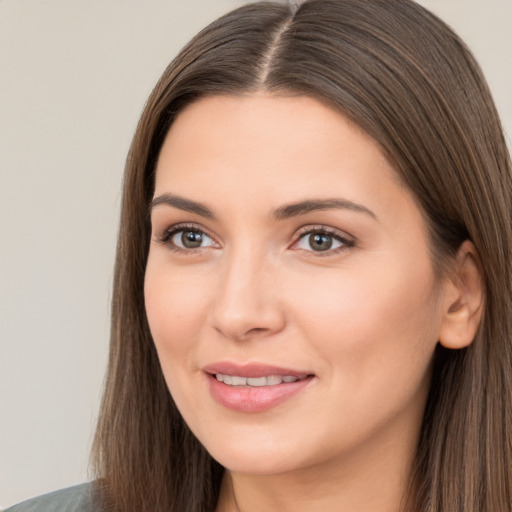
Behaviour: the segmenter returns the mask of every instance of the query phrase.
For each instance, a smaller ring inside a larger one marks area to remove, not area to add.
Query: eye
[[[157,241],[164,244],[175,250],[187,251],[217,245],[212,238],[207,235],[204,231],[194,226],[181,226],[173,226],[165,232],[164,236]]]
[[[212,240],[207,235],[200,231],[196,230],[189,229],[185,229],[177,232],[171,237],[171,242],[178,247],[189,249],[194,249],[206,246],[212,245]]]
[[[309,229],[304,233],[301,234],[297,242],[291,248],[305,250],[312,252],[323,253],[335,253],[354,246],[354,242],[338,233],[335,233],[325,228],[317,228],[315,229]]]

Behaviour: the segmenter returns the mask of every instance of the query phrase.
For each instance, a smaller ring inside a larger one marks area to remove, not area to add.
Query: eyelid
[[[348,250],[356,245],[356,239],[352,235],[333,227],[322,225],[310,225],[300,228],[295,237],[295,240],[292,245],[291,248],[296,245],[306,236],[315,233],[321,233],[332,237],[341,243],[342,245],[334,249],[329,249],[322,251],[304,250],[307,252],[314,254],[315,257],[327,256],[339,253]]]
[[[194,249],[188,249],[177,246],[171,242],[172,237],[178,233],[185,230],[197,231],[209,238],[218,246],[220,245],[217,241],[215,237],[210,234],[204,227],[195,223],[186,222],[174,224],[167,228],[159,235],[155,235],[155,241],[164,245],[167,245],[169,248],[178,252],[187,253],[197,252],[206,247],[201,247]]]
[[[290,250],[301,241],[305,236],[315,233],[321,233],[332,237],[341,243],[341,246],[323,251],[316,251],[296,248],[295,250],[302,250],[314,255],[316,257],[327,256],[348,250],[356,245],[356,238],[339,229],[324,225],[308,225],[302,227],[298,230],[290,247]],[[164,245],[177,252],[192,254],[197,253],[210,246],[194,248],[181,248],[170,241],[179,231],[191,230],[200,232],[212,240],[217,247],[220,247],[220,243],[216,239],[216,237],[210,234],[209,231],[199,224],[191,222],[184,222],[171,225],[164,230],[161,235],[155,235],[155,241]]]

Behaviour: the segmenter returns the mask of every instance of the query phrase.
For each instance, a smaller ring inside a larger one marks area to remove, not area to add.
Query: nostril
[[[217,333],[226,338],[238,341],[244,341],[253,338],[259,338],[272,335],[281,331],[285,325],[284,316],[277,306],[269,306],[265,310],[251,309],[247,308],[245,311],[229,309],[219,309],[213,312],[210,318],[210,325],[214,328]]]

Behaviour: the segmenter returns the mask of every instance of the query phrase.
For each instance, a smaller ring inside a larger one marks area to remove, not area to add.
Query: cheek
[[[383,367],[396,369],[403,373],[413,366],[418,370],[427,367],[437,341],[437,334],[440,320],[434,298],[434,280],[428,260],[419,265],[411,260],[396,261],[383,257],[382,265],[375,266],[361,266],[343,270],[336,274],[331,273],[316,277],[314,290],[309,280],[297,281],[293,299],[296,309],[294,317],[317,349],[331,365],[333,372],[336,365],[342,367],[343,372],[334,372],[340,375],[352,375],[366,378],[373,373],[378,376],[383,373]]]
[[[185,417],[192,417],[200,412],[191,413],[198,407],[187,391],[190,387],[190,376],[197,370],[194,355],[202,337],[207,300],[208,287],[203,285],[209,282],[175,268],[169,269],[164,263],[156,262],[150,258],[147,267],[144,286],[145,304],[147,318],[162,370],[168,388],[178,408]]]
[[[340,273],[339,278],[316,283],[315,293],[297,290],[296,297],[301,297],[300,303],[301,311],[296,312],[300,329],[314,348],[314,353],[321,362],[321,370],[326,389],[315,405],[317,409],[312,413],[322,417],[323,411],[328,410],[331,423],[325,427],[335,432],[342,431],[354,440],[364,438],[379,425],[388,424],[398,417],[420,418],[430,380],[430,367],[436,343],[435,308],[432,298],[432,280],[428,271],[420,271],[411,279],[411,269],[388,266],[388,275],[376,271]]]
[[[206,297],[205,291],[195,280],[191,281],[184,275],[180,275],[180,271],[167,272],[156,268],[149,261],[146,273],[144,289],[146,312],[152,336],[159,354],[165,352],[176,354],[186,353],[193,345],[198,335],[198,331],[202,324],[200,320],[203,314]]]

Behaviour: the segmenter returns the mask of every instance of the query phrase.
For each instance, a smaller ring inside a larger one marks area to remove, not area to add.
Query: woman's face
[[[426,224],[410,192],[401,183],[376,143],[341,115],[309,97],[277,97],[264,94],[239,97],[210,97],[197,101],[182,112],[172,126],[159,156],[151,217],[152,237],[145,282],[145,297],[148,319],[167,385],[187,424],[215,459],[233,471],[266,474],[339,465],[362,458],[403,457],[414,449],[428,389],[431,362],[441,322],[443,284],[436,281],[429,252]]]

